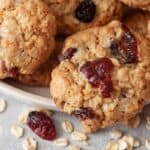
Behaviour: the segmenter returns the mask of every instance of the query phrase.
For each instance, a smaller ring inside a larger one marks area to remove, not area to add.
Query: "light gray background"
[[[34,134],[31,131],[27,126],[23,125],[20,125],[25,128],[25,133],[23,137],[19,139],[17,139],[13,136],[10,133],[10,129],[11,125],[16,124],[17,124],[18,120],[18,115],[22,112],[24,112],[30,110],[31,108],[35,108],[35,106],[33,105],[26,104],[21,101],[20,97],[11,97],[13,96],[9,94],[10,91],[6,89],[6,91],[0,91],[0,98],[6,99],[7,103],[7,108],[5,112],[4,113],[0,113],[0,150],[22,150],[22,140],[28,137],[34,137],[38,142],[38,150],[69,150],[69,147],[65,148],[54,146],[52,142],[48,142],[43,140],[39,138]],[[89,141],[89,146],[84,147],[84,145],[78,142],[75,142],[71,141],[69,142],[80,147],[84,150],[105,150],[106,143],[110,140],[110,134],[109,134],[112,128],[122,129],[121,130],[126,133],[126,132],[129,133],[142,142],[142,146],[136,150],[143,150],[147,149],[144,146],[144,141],[146,137],[150,137],[150,131],[148,131],[145,127],[145,123],[143,120],[143,122],[138,129],[133,129],[123,126],[120,125],[111,127],[104,129],[103,129],[96,133],[89,136],[90,140]],[[64,134],[61,128],[61,122],[65,120],[70,120],[74,123],[75,130],[81,131],[81,126],[79,122],[74,118],[66,115],[64,113],[60,113],[56,112],[53,117],[57,130],[58,134],[58,137],[65,137],[69,140],[71,139],[69,134]],[[41,95],[48,96],[49,94],[47,89],[33,88],[23,87],[19,85],[17,85],[18,87],[29,91],[33,93],[37,93]],[[145,113],[148,113],[149,108],[148,105],[145,109]]]

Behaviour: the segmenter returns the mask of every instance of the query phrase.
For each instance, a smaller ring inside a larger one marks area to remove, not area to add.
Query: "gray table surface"
[[[10,131],[11,125],[15,124],[19,124],[18,121],[18,115],[22,112],[24,112],[29,110],[36,107],[33,104],[32,106],[28,104],[22,102],[19,97],[12,97],[6,89],[6,92],[2,91],[0,91],[0,98],[6,99],[7,103],[7,108],[5,112],[4,113],[0,113],[0,150],[22,150],[22,140],[28,137],[32,137],[35,138],[38,142],[38,150],[69,150],[69,147],[64,148],[55,146],[52,142],[48,142],[43,140],[39,138],[34,134],[31,131],[28,127],[24,125],[19,125],[21,126],[25,129],[25,133],[23,137],[19,139],[17,139],[13,136],[11,135]],[[59,112],[55,112],[53,118],[57,129],[58,135],[58,137],[65,137],[69,140],[71,144],[76,145],[80,147],[84,150],[105,150],[106,143],[110,140],[110,131],[114,128],[120,129],[122,131],[126,133],[128,133],[134,136],[135,138],[140,139],[141,143],[142,143],[141,147],[136,150],[145,150],[144,143],[145,138],[150,137],[150,131],[148,131],[145,127],[145,121],[142,121],[142,123],[138,129],[133,129],[120,125],[115,126],[100,130],[100,131],[96,133],[89,136],[89,146],[85,146],[81,143],[72,141],[69,134],[66,134],[62,131],[61,126],[61,122],[65,120],[70,120],[73,122],[75,130],[80,131],[81,131],[81,126],[79,122],[74,118],[63,113]],[[36,93],[46,96],[48,90],[36,88],[33,88],[23,87],[22,86],[18,88],[22,88],[29,91],[29,92]],[[143,112],[148,113],[149,107],[147,106]]]

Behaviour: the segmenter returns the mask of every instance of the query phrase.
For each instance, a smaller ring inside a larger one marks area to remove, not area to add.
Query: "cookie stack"
[[[11,78],[29,85],[36,85],[45,86],[50,85],[50,92],[57,106],[69,114],[76,116],[83,124],[85,132],[90,133],[95,131],[100,128],[103,128],[116,123],[126,123],[132,118],[136,116],[150,100],[150,22],[150,0],[72,0],[0,0],[0,79]]]

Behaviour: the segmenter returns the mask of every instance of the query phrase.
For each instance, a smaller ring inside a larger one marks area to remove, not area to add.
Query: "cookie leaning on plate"
[[[8,77],[16,77],[16,75],[20,73],[23,74],[31,74],[42,64],[46,62],[52,52],[54,48],[55,42],[54,37],[56,33],[56,24],[55,17],[48,11],[47,5],[40,0],[27,0],[29,1],[23,0],[20,1],[16,0],[0,0],[0,57],[0,79]]]
[[[124,17],[123,22],[132,30],[140,33],[150,38],[150,12],[146,12],[145,10],[145,12],[141,11],[137,10],[139,11],[133,11],[133,12],[128,14]]]
[[[114,19],[117,19],[121,17],[122,15],[122,4],[116,0],[45,0],[47,3],[50,9],[50,11],[52,11],[56,17],[58,22],[58,32],[61,33],[69,34],[91,27],[98,25],[104,25],[110,21]]]
[[[119,0],[125,4],[127,4],[129,6],[136,8],[140,8],[141,9],[150,11],[150,0]]]
[[[103,27],[96,27],[78,33],[69,37],[65,42],[63,52],[59,57],[60,63],[52,72],[52,78],[50,86],[50,92],[57,106],[66,112],[74,115],[82,121],[85,132],[93,132],[100,128],[103,128],[110,125],[121,122],[122,123],[133,117],[142,110],[145,104],[149,102],[148,99],[150,95],[150,44],[148,40],[136,33],[131,32],[128,28],[118,21],[114,21]]]

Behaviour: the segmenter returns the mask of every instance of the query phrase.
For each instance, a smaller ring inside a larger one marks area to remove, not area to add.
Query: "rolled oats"
[[[80,132],[75,131],[71,134],[71,138],[74,140],[79,141],[86,141],[88,138],[86,134]]]
[[[146,149],[150,150],[150,138],[147,138],[145,141],[145,145]]]
[[[54,142],[55,145],[57,146],[64,147],[68,146],[69,143],[67,139],[63,138],[58,138],[60,139],[56,139]]]
[[[150,124],[146,123],[146,129],[150,130]]]
[[[80,148],[76,146],[72,146],[74,145],[70,146],[69,150],[80,150]]]
[[[150,116],[149,114],[146,118],[147,124],[150,124]]]
[[[139,147],[140,145],[140,141],[136,139],[134,141],[134,147]]]
[[[0,112],[4,112],[6,108],[6,101],[2,99],[0,99]]]
[[[126,150],[128,148],[128,144],[123,140],[121,138],[118,142],[119,146],[119,149],[117,150]]]
[[[117,139],[121,138],[122,134],[123,133],[119,130],[115,129],[111,131],[111,138],[113,139]]]
[[[114,140],[110,141],[109,141],[106,146],[106,150],[118,150],[119,146],[118,142]]]
[[[113,103],[103,104],[103,107],[102,108],[104,112],[114,111],[113,110],[115,109],[116,105],[116,103],[114,101]]]
[[[24,112],[20,114],[19,113],[18,119],[20,123],[25,124],[27,123],[28,113],[29,112]]]
[[[64,121],[62,124],[62,126],[63,130],[67,133],[69,133],[73,132],[73,126],[71,122],[69,121]]]
[[[37,150],[37,142],[32,138],[27,138],[23,141],[22,146],[23,144],[23,149],[26,150]]]
[[[128,149],[133,149],[134,143],[134,139],[131,135],[127,134],[123,136],[122,140],[124,140],[128,145]]]
[[[17,125],[13,125],[11,128],[11,134],[15,136],[17,138],[19,138],[23,136],[24,130],[24,129]]]

